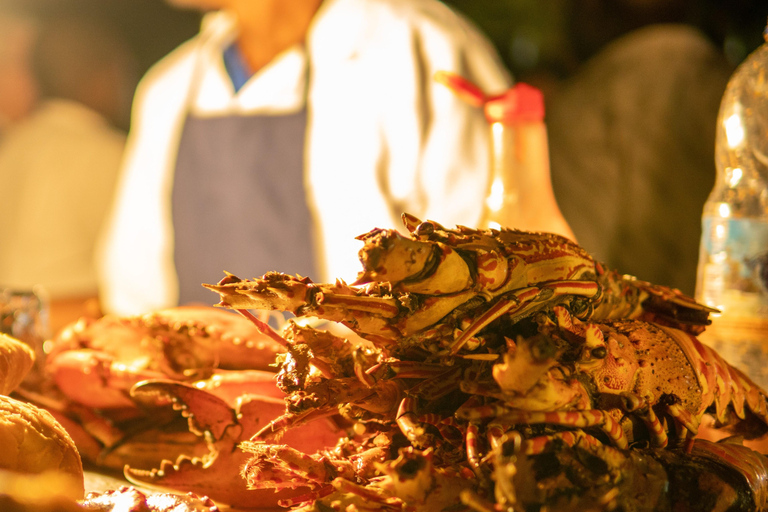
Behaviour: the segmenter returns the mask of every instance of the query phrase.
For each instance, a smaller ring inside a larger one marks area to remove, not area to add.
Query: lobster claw
[[[309,487],[297,485],[276,491],[272,489],[248,489],[239,472],[251,456],[237,448],[240,442],[248,439],[262,427],[285,412],[284,400],[270,396],[244,395],[238,398],[234,407],[209,391],[188,384],[167,380],[153,380],[140,383],[132,388],[131,395],[140,404],[153,407],[172,406],[187,417],[190,431],[203,438],[209,453],[200,457],[180,456],[174,461],[162,460],[158,468],[140,469],[126,465],[123,472],[126,479],[134,484],[205,495],[216,501],[237,508],[262,508],[277,507],[278,501],[309,492]],[[331,421],[314,422],[306,427],[299,427],[287,433],[282,441],[307,453],[333,446],[344,432]]]

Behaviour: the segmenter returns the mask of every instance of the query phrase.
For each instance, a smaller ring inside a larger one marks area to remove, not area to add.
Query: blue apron
[[[306,110],[294,114],[273,115],[206,117],[187,116],[179,144],[172,195],[172,213],[175,241],[174,259],[179,282],[179,304],[198,302],[213,304],[219,298],[200,284],[217,282],[223,277],[225,270],[244,278],[258,277],[271,270],[317,278],[312,242],[311,217],[306,201],[303,173]]]

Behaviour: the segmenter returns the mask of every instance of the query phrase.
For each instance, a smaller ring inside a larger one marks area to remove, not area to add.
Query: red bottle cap
[[[503,124],[511,124],[519,122],[539,122],[543,120],[545,111],[543,95],[540,90],[525,83],[518,83],[503,94],[489,99],[484,103],[484,110],[487,120],[492,123],[499,122]]]
[[[543,120],[545,112],[543,94],[539,89],[524,83],[519,83],[500,95],[489,97],[477,86],[459,75],[451,72],[440,71],[435,74],[435,80],[449,88],[461,99],[472,106],[483,107],[487,120],[491,123],[511,124],[518,122],[539,122]]]

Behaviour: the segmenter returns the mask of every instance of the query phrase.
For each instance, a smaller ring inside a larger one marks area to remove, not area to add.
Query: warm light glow
[[[716,265],[720,265],[724,264],[727,260],[728,258],[728,254],[724,251],[719,251],[721,252],[714,253],[712,256],[712,260]],[[724,232],[723,228],[721,231]]]
[[[726,203],[721,203],[718,208],[719,213],[720,217],[725,218],[727,218],[731,216],[731,211],[730,206]],[[722,228],[722,226],[717,226],[717,228]]]
[[[129,493],[125,493],[123,494],[118,494],[114,495],[113,500],[113,512],[129,512],[135,509],[135,496]]]
[[[739,183],[743,177],[743,173],[742,169],[737,167],[730,170],[731,174],[729,181],[730,187],[736,187]]]
[[[731,148],[736,148],[744,144],[745,132],[740,113],[741,108],[737,108],[737,112],[733,114],[724,121],[724,125],[728,146]]]
[[[491,126],[492,132],[493,134],[494,144],[497,148],[501,147],[502,142],[501,138],[503,134],[504,128],[503,124],[499,122],[494,122]]]
[[[501,210],[503,204],[504,190],[504,185],[502,179],[498,177],[493,180],[489,195],[486,199],[486,204],[489,210],[493,212],[497,212]]]

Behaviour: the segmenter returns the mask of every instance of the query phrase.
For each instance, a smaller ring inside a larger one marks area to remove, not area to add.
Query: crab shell
[[[237,315],[210,307],[188,306],[168,309],[141,316],[131,317],[106,316],[96,320],[82,319],[66,327],[54,339],[46,361],[45,370],[61,392],[71,400],[85,406],[100,409],[135,408],[128,392],[132,386],[143,380],[167,378],[187,382],[210,378],[218,369],[252,369],[273,371],[270,367],[278,353],[284,351],[280,345],[260,332],[252,323]]]

